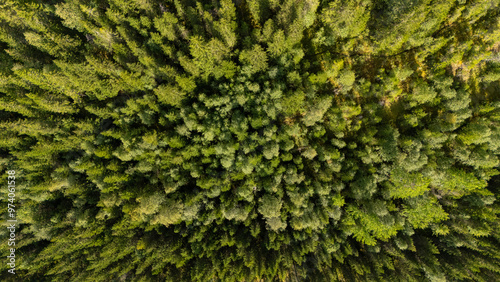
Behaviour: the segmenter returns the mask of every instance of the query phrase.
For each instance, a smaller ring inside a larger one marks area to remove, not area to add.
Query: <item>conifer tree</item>
[[[38,2],[5,0],[0,5],[0,164],[2,174],[16,170],[16,276],[11,275],[5,262],[0,266],[2,281],[313,281],[494,281],[500,278],[498,201],[500,142],[500,84],[499,77],[500,4],[487,0],[453,1],[336,0],[176,1],[71,0]],[[11,203],[8,190],[0,190],[2,206]],[[5,243],[11,234],[3,228],[0,237]],[[5,259],[11,250],[3,247],[0,252]]]

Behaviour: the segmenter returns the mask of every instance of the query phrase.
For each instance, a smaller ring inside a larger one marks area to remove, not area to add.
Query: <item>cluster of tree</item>
[[[491,281],[500,280],[499,168],[500,144],[500,3],[489,0],[336,0],[330,1],[308,0],[68,0],[62,1],[4,0],[0,6],[0,171],[16,170],[19,229],[16,243],[18,263],[15,277],[8,273],[6,263],[0,264],[2,279],[24,279],[28,281],[307,281],[431,281],[460,280]],[[1,206],[7,206],[7,189],[1,189]],[[0,231],[0,239],[9,235],[5,228]],[[3,258],[8,249],[1,248]]]

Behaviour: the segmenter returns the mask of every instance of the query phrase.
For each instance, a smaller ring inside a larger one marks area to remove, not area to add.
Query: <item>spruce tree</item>
[[[16,276],[11,275],[5,262],[0,268],[2,280],[53,281],[388,281],[498,280],[500,271],[498,201],[500,150],[500,67],[499,56],[500,4],[487,0],[453,1],[334,0],[170,1],[77,0],[36,2],[7,0],[0,4],[0,166],[3,175],[16,170]],[[0,202],[4,207],[11,203],[8,190],[2,189]],[[6,243],[11,233],[3,228],[0,237]],[[11,254],[9,248],[1,248],[3,258]]]

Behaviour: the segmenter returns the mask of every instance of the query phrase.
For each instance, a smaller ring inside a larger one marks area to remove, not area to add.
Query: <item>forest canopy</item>
[[[225,0],[5,0],[0,5],[0,153],[2,222],[6,225],[8,200],[7,171],[16,171],[16,275],[7,272],[9,228],[0,231],[2,261],[0,268],[2,281],[468,281],[500,281],[499,165],[500,161],[500,2],[492,0]]]

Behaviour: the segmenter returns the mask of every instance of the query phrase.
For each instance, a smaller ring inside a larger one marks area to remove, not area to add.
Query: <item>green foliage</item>
[[[0,268],[2,281],[289,281],[500,281],[498,198],[500,153],[500,86],[499,76],[500,4],[490,0],[449,1],[445,0],[305,0],[205,1],[109,0],[25,1],[4,0],[0,5],[0,164],[1,173],[16,170],[16,276],[11,275],[5,262]],[[0,202],[5,208],[11,202],[7,188],[0,190]],[[9,229],[2,229],[0,239],[8,243]],[[8,257],[10,249],[3,248],[0,255]]]
[[[425,177],[420,173],[409,173],[400,168],[397,168],[391,172],[390,183],[389,185],[388,183],[390,196],[394,198],[399,198],[403,199],[411,197],[416,197],[421,195],[429,190],[429,185],[431,182],[431,178]]]
[[[265,195],[261,200],[258,211],[261,214],[266,218],[270,218],[277,217],[280,215],[281,204],[279,199],[275,197],[270,195]]]
[[[321,13],[321,19],[328,31],[325,37],[329,40],[339,38],[350,38],[360,36],[365,29],[370,16],[370,11],[371,1],[367,0],[355,1],[348,1],[336,0],[329,3],[328,6],[323,9]]]
[[[252,49],[250,50],[243,50],[240,54],[239,59],[242,63],[242,64],[247,66],[251,68],[250,73],[254,73],[262,71],[267,69],[268,68],[267,61],[267,56],[263,48],[259,45],[254,45]]]
[[[448,215],[439,204],[436,199],[419,196],[407,200],[402,213],[406,218],[413,228],[426,228],[429,224],[442,221],[448,218]]]

